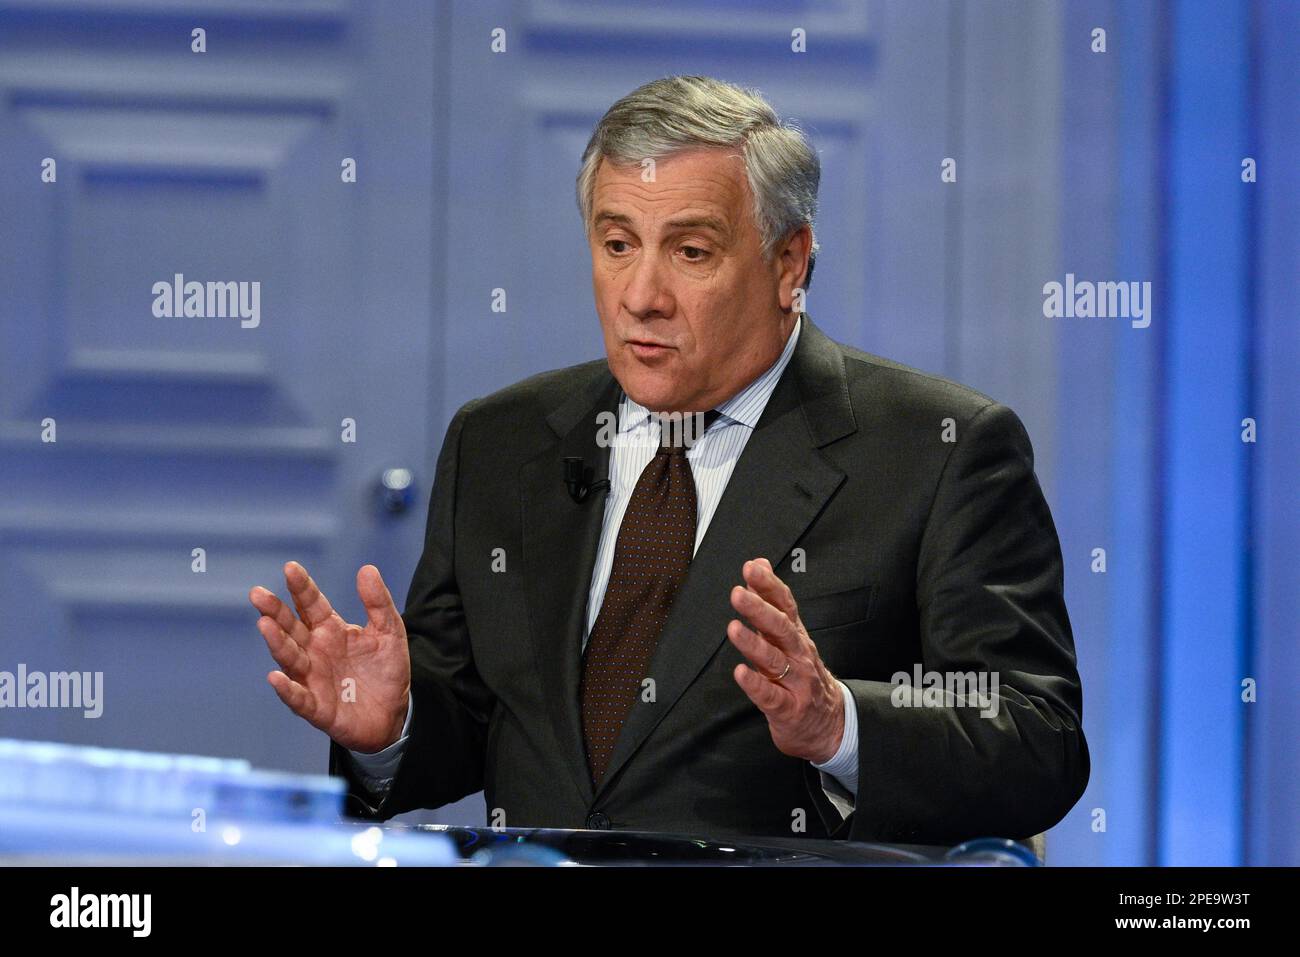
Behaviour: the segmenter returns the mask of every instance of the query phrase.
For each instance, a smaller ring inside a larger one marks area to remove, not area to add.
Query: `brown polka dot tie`
[[[660,448],[641,474],[629,500],[616,541],[610,577],[600,610],[585,649],[580,695],[584,742],[593,785],[599,787],[625,720],[643,684],[662,629],[693,556],[697,515],[696,488],[680,430],[664,423]],[[704,416],[704,430],[720,415],[715,409]]]

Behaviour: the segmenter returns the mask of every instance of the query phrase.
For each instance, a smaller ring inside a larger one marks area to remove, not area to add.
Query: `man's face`
[[[656,161],[654,181],[643,182],[641,166],[621,167],[602,160],[595,179],[589,242],[592,256],[594,293],[611,371],[631,398],[654,411],[703,412],[727,400],[768,368],[779,355],[796,316],[789,308],[791,292],[802,276],[782,254],[765,263],[761,253],[761,238],[752,216],[752,198],[742,160],[735,149],[692,149]]]

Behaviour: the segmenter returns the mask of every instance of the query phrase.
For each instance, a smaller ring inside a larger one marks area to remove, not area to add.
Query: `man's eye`
[[[708,255],[707,251],[697,247],[687,246],[683,246],[682,251],[687,254],[685,258],[690,262],[702,262]]]
[[[621,254],[624,250],[620,248],[611,248],[616,246],[621,247],[628,245],[625,241],[619,240],[610,240],[605,243],[606,250],[616,254]]]

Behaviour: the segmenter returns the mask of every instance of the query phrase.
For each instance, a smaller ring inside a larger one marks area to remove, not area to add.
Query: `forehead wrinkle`
[[[725,170],[714,166],[701,175],[683,181],[667,183],[660,181],[652,184],[643,182],[635,168],[611,182],[608,176],[601,181],[607,167],[602,165],[595,190],[597,206],[610,202],[599,195],[614,190],[620,193],[631,192],[630,200],[642,203],[652,208],[683,201],[681,194],[685,194],[686,207],[657,215],[649,213],[652,224],[667,215],[672,217],[663,225],[669,229],[711,226],[730,241],[738,236],[744,227],[747,181],[728,175]],[[632,226],[632,217],[618,209],[599,208],[593,218],[593,227],[598,227],[607,221]],[[740,203],[739,217],[733,216],[738,199]],[[721,187],[715,191],[708,186]]]
[[[717,169],[709,169],[688,177],[676,173],[670,168],[668,178],[656,172],[656,180],[649,182],[643,180],[639,171],[635,169],[628,173],[615,173],[607,176],[603,166],[597,178],[596,191],[619,187],[626,188],[650,198],[655,196],[704,189],[709,193],[731,197],[740,194],[743,189],[743,177],[739,178]]]
[[[641,178],[641,167],[634,165],[616,165],[607,161],[602,162],[596,175],[595,191],[599,192],[602,187],[622,186],[651,199],[658,195],[671,194],[696,189],[706,182],[714,188],[710,192],[732,198],[747,191],[748,185],[743,168],[727,162],[700,163],[703,157],[677,155],[666,158],[656,166],[656,182],[648,183]],[[684,163],[686,159],[695,169],[688,177],[678,172]]]

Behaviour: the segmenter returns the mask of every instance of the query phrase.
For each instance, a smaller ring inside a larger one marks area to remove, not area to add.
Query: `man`
[[[436,807],[484,789],[491,824],[653,830],[720,836],[795,835],[942,844],[987,834],[1024,839],[1057,823],[1083,792],[1090,771],[1057,534],[1033,472],[1030,440],[1012,411],[967,388],[831,342],[800,307],[813,268],[818,159],[804,138],[755,94],[705,77],[673,77],[649,83],[613,105],[592,134],[577,181],[607,359],[542,374],[462,407],[451,422],[439,457],[423,551],[401,616],[374,565],[357,574],[367,625],[346,624],[296,562],[284,568],[297,615],[265,588],[251,590],[260,629],[280,669],[267,677],[285,704],[332,738],[330,772],[348,777],[352,810],[378,820],[418,807]],[[978,679],[978,687],[947,682],[914,696],[896,676],[921,672]]]

